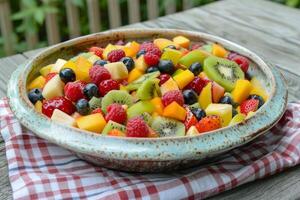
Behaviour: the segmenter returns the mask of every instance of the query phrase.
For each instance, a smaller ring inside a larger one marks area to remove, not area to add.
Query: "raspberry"
[[[100,95],[102,96],[106,95],[109,91],[114,90],[118,90],[120,86],[118,82],[114,80],[110,79],[106,80],[105,80],[100,83],[99,86],[98,85]]]
[[[246,115],[250,112],[253,111],[251,112],[255,112],[258,108],[259,104],[259,100],[255,99],[248,99],[250,100],[246,100],[241,103],[240,108],[240,112]]]
[[[150,53],[151,53],[158,56],[159,57],[161,56],[161,52],[159,48],[154,44],[150,42],[144,42],[142,45],[141,43],[140,50],[144,50],[147,54],[147,52]]]
[[[148,52],[144,55],[144,59],[147,64],[151,66],[154,66],[158,64],[160,57],[150,52]]]
[[[56,98],[51,98],[53,99],[43,101],[42,108],[42,113],[49,117],[49,119],[52,115],[54,110],[57,109],[58,109],[70,115],[74,113],[76,109],[72,102],[64,97],[54,97]]]
[[[144,120],[140,117],[135,117],[129,120],[128,121],[126,127],[126,136],[129,137],[147,137],[149,133],[149,129],[147,125]]]
[[[227,59],[232,60],[235,56],[239,55],[235,52],[231,52],[227,55]]]
[[[97,56],[101,58],[102,58],[103,50],[102,48],[94,46],[95,47],[92,47],[88,50],[91,52],[92,52]]]
[[[44,79],[46,79],[45,82],[46,83],[52,79],[57,73],[54,72],[52,73],[47,74],[46,78]]]
[[[221,118],[218,116],[213,115],[211,116],[207,116],[201,119],[196,125],[197,131],[198,129],[199,133],[201,133],[214,130],[220,128],[221,128]]]
[[[170,104],[174,101],[176,101],[179,105],[183,106],[184,102],[184,99],[182,93],[178,90],[173,90],[166,92],[162,97],[162,102],[164,106],[166,106]]]
[[[97,85],[104,80],[110,79],[111,77],[110,73],[109,72],[106,68],[97,66],[93,66],[89,71],[89,75],[93,83],[95,83]]]
[[[126,56],[124,51],[121,49],[117,49],[115,50],[111,50],[113,51],[109,52],[107,57],[110,62],[117,62],[122,59],[122,58]]]
[[[207,80],[205,80],[199,77],[195,77],[193,81],[188,84],[185,88],[186,89],[193,89],[197,94],[201,94],[200,93],[205,86],[206,86],[209,81]]]
[[[238,55],[236,56],[234,56],[232,60],[233,61],[237,63],[240,67],[245,74],[248,70],[249,66],[249,60],[245,57]]]
[[[121,124],[125,122],[127,118],[127,115],[125,109],[119,104],[115,103],[110,105],[107,107],[107,113],[105,117],[106,121],[112,120],[113,121]]]
[[[91,113],[91,114],[100,113],[103,117],[103,113],[101,109],[101,108],[98,108],[94,109]]]
[[[161,74],[159,77],[160,80],[159,85],[162,85],[163,84],[170,79],[170,75],[168,74]]]
[[[81,81],[77,81],[75,82],[69,82],[65,85],[64,90],[65,97],[72,101],[72,102],[76,102],[80,99],[85,98],[83,91],[83,90],[85,86],[87,84]]]

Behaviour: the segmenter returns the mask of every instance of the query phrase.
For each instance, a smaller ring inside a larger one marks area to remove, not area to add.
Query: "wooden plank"
[[[165,0],[164,3],[165,11],[166,15],[172,14],[176,12],[176,0]]]
[[[51,45],[55,44],[60,42],[60,37],[59,28],[58,24],[57,13],[47,13],[46,16],[46,28],[48,44]],[[44,5],[45,4],[49,4],[53,2],[50,1],[50,2],[47,0],[43,0]]]
[[[147,12],[148,20],[152,20],[157,18],[159,16],[159,12],[158,1],[156,0],[147,0]]]
[[[108,3],[109,18],[110,28],[115,28],[121,26],[121,14],[120,10],[119,1],[117,0],[109,0]]]
[[[74,38],[80,36],[80,32],[79,15],[79,11],[77,7],[72,3],[72,0],[66,0],[65,2],[67,14],[67,18],[69,30],[69,34],[70,38]]]
[[[128,0],[127,3],[128,1],[128,6],[129,22],[130,24],[138,22],[140,22],[140,1],[138,0]]]
[[[12,23],[10,19],[11,13],[10,5],[8,0],[3,0],[1,1],[0,2],[0,24],[1,34],[4,39],[4,50],[7,55],[10,55],[14,53],[15,52],[13,46],[13,38]]]
[[[189,9],[193,7],[193,0],[183,0],[183,10],[185,10]]]
[[[93,33],[99,32],[101,29],[101,25],[100,10],[99,1],[97,0],[87,0],[88,13],[89,23],[90,32]]]

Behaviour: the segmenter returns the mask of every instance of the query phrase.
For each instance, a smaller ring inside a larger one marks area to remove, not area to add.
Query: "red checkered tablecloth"
[[[12,113],[8,106],[7,99],[2,99],[0,103],[1,134],[5,141],[6,155],[8,163],[9,177],[13,192],[14,199],[139,199],[200,199],[205,198],[254,180],[262,178],[299,164],[300,158],[300,102],[290,103],[281,121],[266,134],[247,145],[229,152],[219,157],[215,162],[190,169],[166,174],[139,174],[120,172],[92,165],[78,158],[71,152],[37,137],[33,133],[21,126]]]

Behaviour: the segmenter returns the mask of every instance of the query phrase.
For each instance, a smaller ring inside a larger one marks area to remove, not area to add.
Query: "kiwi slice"
[[[148,125],[151,125],[152,123],[153,118],[152,117],[149,113],[145,112],[140,115],[143,119]]]
[[[93,96],[91,100],[90,98],[89,105],[92,111],[93,110],[94,110],[98,108],[101,108],[101,98],[94,97]]]
[[[152,122],[151,128],[156,132],[159,133],[160,137],[165,137],[180,136],[184,136],[185,134],[185,128],[184,124],[176,120],[171,119],[163,117],[158,116],[157,118],[156,116]]]
[[[155,108],[153,104],[149,101],[140,101],[136,103],[127,109],[127,113],[128,119],[132,118],[133,117],[141,115],[143,113],[148,112],[146,113],[151,113],[153,112]]]
[[[160,74],[159,70],[154,72],[148,73],[143,75],[139,78],[126,86],[125,88],[129,91],[137,90],[141,85],[141,84],[147,80],[157,78]]]
[[[101,106],[102,110],[106,113],[107,112],[106,108],[111,104],[116,103],[123,105],[125,104],[126,105],[129,107],[133,104],[133,99],[131,95],[127,92],[122,90],[113,90],[109,92],[102,98]]]
[[[210,79],[215,81],[223,87],[224,87],[226,91],[232,91],[234,88],[237,80],[240,79],[244,79],[245,77],[244,73],[241,69],[238,64],[232,61],[226,59],[220,58],[214,56],[210,56],[204,60],[204,71],[205,73],[209,78]]]
[[[141,100],[149,100],[153,98],[155,94],[156,86],[159,82],[159,80],[155,78],[156,79],[149,79],[142,83],[140,87],[137,90],[137,94],[136,92],[137,97]]]
[[[107,124],[105,126],[102,132],[102,135],[107,135],[109,132],[110,131],[114,129],[120,130],[120,131],[124,132],[126,131],[126,127],[123,125],[113,121],[109,120]]]

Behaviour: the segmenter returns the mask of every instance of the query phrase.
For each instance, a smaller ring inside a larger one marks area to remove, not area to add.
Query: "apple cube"
[[[60,96],[63,96],[64,84],[61,80],[58,74],[51,79],[47,82],[43,89],[42,94],[45,99],[49,99]]]
[[[69,115],[58,109],[55,109],[53,112],[52,117],[51,115],[51,120],[55,121],[56,122],[64,124],[70,126],[76,126],[76,120],[72,117]]]

